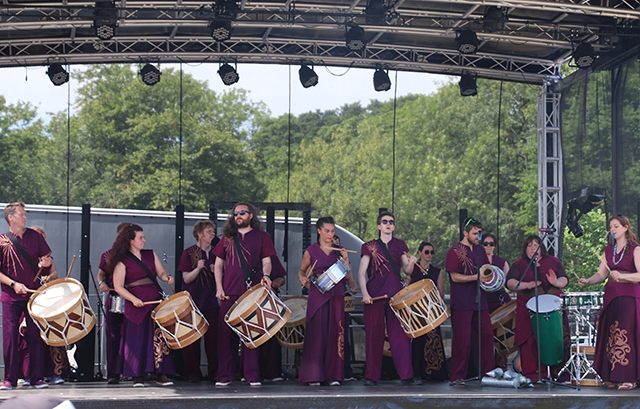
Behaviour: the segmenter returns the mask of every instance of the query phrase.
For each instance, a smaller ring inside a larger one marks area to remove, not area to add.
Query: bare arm
[[[436,285],[437,283],[438,292],[439,292],[442,299],[444,300],[444,295],[445,297],[444,290],[444,274],[441,273],[438,277],[437,281]]]
[[[311,258],[309,252],[305,250],[302,260],[300,268],[298,272],[298,276],[299,280],[300,281],[302,286],[305,287],[309,288],[309,280],[306,275],[309,268],[311,264]]]
[[[200,273],[203,268],[204,270],[205,266],[205,260],[202,260],[202,259],[197,261],[197,265],[196,266],[193,270],[186,272],[182,272],[183,279],[184,283],[189,284],[195,281]]]
[[[118,262],[118,263],[114,269],[113,276],[114,289],[120,296],[129,301],[136,307],[143,307],[144,305],[142,300],[132,294],[126,289],[124,285],[126,276],[126,268],[122,262]]]
[[[173,277],[169,275],[169,274],[165,269],[161,261],[155,252],[154,253],[154,262],[157,274],[160,279],[165,282],[169,284],[173,284]]]
[[[363,303],[367,304],[371,304],[372,302],[371,298],[369,294],[366,286],[367,280],[367,269],[370,262],[370,257],[367,255],[362,255],[360,263],[358,273],[358,279],[363,298]]]
[[[269,257],[266,257],[262,258],[262,272],[263,276],[262,279],[262,283],[269,288],[271,288],[272,284],[272,282],[270,278],[271,270],[272,272],[272,267],[271,258]]]
[[[223,274],[224,260],[218,257],[217,256],[214,266],[214,276],[215,278],[217,291],[216,296],[219,300],[223,300],[229,298],[225,294],[222,283],[223,281]]]

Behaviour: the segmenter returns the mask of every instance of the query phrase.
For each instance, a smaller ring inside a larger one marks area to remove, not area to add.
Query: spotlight
[[[318,84],[318,76],[313,69],[304,64],[302,64],[299,70],[299,76],[301,84],[304,88],[308,88],[314,86]]]
[[[477,95],[476,76],[471,74],[462,74],[459,84],[461,96],[473,96]]]
[[[51,81],[55,86],[59,86],[69,81],[69,75],[67,71],[63,68],[61,64],[55,63],[50,65],[46,73],[49,77]]]
[[[387,8],[384,0],[368,0],[367,5],[365,9],[365,20],[367,24],[382,24],[385,20],[387,12]]]
[[[567,226],[569,230],[574,236],[574,237],[578,238],[584,235],[584,231],[578,222],[581,216],[582,215],[577,213],[577,204],[574,200],[568,203]]]
[[[585,42],[581,42],[578,46],[573,53],[573,59],[575,63],[578,68],[588,68],[592,65],[595,60],[595,53],[592,45]]]
[[[218,72],[224,84],[229,86],[238,82],[239,80],[239,75],[235,69],[226,63],[221,65]]]
[[[239,11],[241,10],[239,5],[237,1],[231,0],[215,0],[214,12],[216,17],[223,19],[235,20]]]
[[[346,47],[353,51],[358,51],[364,49],[366,43],[364,38],[365,36],[364,29],[357,25],[353,25],[348,31],[346,35]]]
[[[375,91],[381,92],[382,91],[388,91],[391,87],[391,82],[387,72],[380,68],[378,68],[374,73],[373,79]]]
[[[459,32],[457,37],[456,41],[458,45],[458,50],[463,54],[475,54],[478,48],[479,41],[475,32],[471,30],[464,30]]]
[[[147,85],[152,86],[156,84],[160,81],[161,73],[157,68],[152,65],[148,63],[140,70],[139,74],[141,77],[143,83]]]
[[[108,40],[114,37],[116,32],[117,14],[117,10],[113,2],[109,1],[99,1],[95,3],[93,26],[95,34],[100,40]]]
[[[210,22],[208,27],[211,31],[211,35],[213,39],[219,42],[223,42],[228,40],[231,38],[232,28],[231,21],[222,19],[215,19]]]
[[[505,12],[501,9],[495,6],[491,6],[486,9],[483,19],[483,30],[486,32],[491,32],[503,30],[508,19]]]
[[[570,231],[576,238],[580,237],[584,234],[584,230],[578,223],[578,222],[582,215],[586,214],[592,210],[597,206],[603,203],[606,198],[606,190],[598,187],[587,187],[575,191],[568,194],[568,199],[567,226]]]

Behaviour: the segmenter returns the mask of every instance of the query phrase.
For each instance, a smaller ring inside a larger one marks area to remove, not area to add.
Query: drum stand
[[[558,376],[565,372],[568,372],[571,380],[575,382],[578,390],[582,390],[580,383],[590,374],[595,376],[596,381],[598,381],[603,385],[605,384],[599,375],[593,368],[587,357],[585,352],[581,351],[580,338],[582,326],[589,328],[589,339],[590,341],[593,327],[589,321],[590,309],[588,309],[584,315],[579,309],[575,315],[575,329],[576,349],[561,370],[559,371]]]

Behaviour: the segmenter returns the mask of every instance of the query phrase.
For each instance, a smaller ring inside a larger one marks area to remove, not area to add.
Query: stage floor
[[[247,384],[238,382],[226,387],[217,387],[207,381],[197,384],[178,382],[172,387],[162,387],[151,384],[143,388],[133,388],[131,382],[124,382],[118,385],[108,385],[104,383],[68,383],[41,390],[31,388],[0,391],[0,401],[15,396],[53,395],[71,400],[76,408],[160,408],[164,409],[181,408],[247,408],[252,409],[275,408],[281,409],[320,408],[465,408],[490,408],[511,409],[515,408],[568,409],[639,407],[640,390],[621,391],[596,387],[584,387],[580,390],[542,384],[520,389],[480,386],[479,382],[470,382],[465,386],[451,386],[447,383],[426,382],[423,386],[403,386],[397,381],[381,381],[376,387],[365,387],[362,381],[352,381],[336,387],[321,386],[317,387],[303,386],[293,380],[275,383],[266,383],[259,387],[251,387]]]

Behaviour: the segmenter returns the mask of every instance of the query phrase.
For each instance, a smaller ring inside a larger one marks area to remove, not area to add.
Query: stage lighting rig
[[[578,46],[573,53],[572,58],[575,64],[579,68],[588,68],[592,65],[595,60],[595,53],[594,49],[592,45],[586,42],[581,42]]]
[[[48,68],[46,73],[49,77],[51,81],[55,86],[59,86],[69,81],[69,76],[68,72],[64,69],[62,65],[58,63],[52,63]]]
[[[219,42],[223,42],[228,40],[231,38],[231,34],[233,30],[232,25],[230,20],[220,19],[213,19],[208,26],[211,31],[211,35],[213,39]]]
[[[99,1],[95,3],[93,26],[95,34],[100,40],[108,40],[114,37],[116,33],[118,15],[117,17],[117,10],[114,3],[111,1]]]
[[[365,48],[366,43],[365,38],[365,33],[364,29],[356,24],[353,24],[349,29],[346,34],[346,45],[350,50],[355,51],[359,51]]]
[[[508,19],[506,12],[502,9],[498,7],[494,6],[488,6],[483,17],[483,32],[492,32],[499,31],[503,30]]]
[[[458,47],[459,52],[463,54],[472,54],[476,53],[479,45],[479,41],[475,32],[471,30],[463,30],[458,32],[456,40]]]
[[[301,84],[304,88],[308,88],[317,85],[319,81],[318,75],[316,74],[314,70],[307,65],[303,63],[299,70],[299,76]]]
[[[391,87],[391,82],[388,73],[381,68],[377,68],[375,72],[373,77],[374,89],[379,92],[384,91],[388,91]]]
[[[161,73],[158,68],[148,63],[140,70],[139,74],[143,83],[147,85],[152,86],[160,82]]]
[[[587,187],[568,194],[568,199],[567,204],[568,208],[567,213],[567,226],[570,232],[577,238],[581,237],[585,232],[578,222],[583,215],[586,214],[602,203],[606,200],[606,190],[598,187]]]
[[[237,70],[227,63],[223,63],[220,67],[218,71],[223,83],[228,86],[235,84],[239,81],[239,75],[237,72]]]
[[[468,73],[462,73],[459,84],[460,92],[461,96],[473,96],[477,95],[476,75]]]

